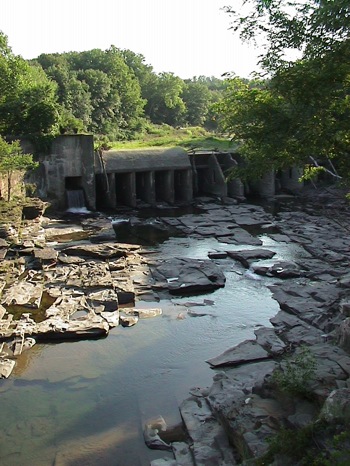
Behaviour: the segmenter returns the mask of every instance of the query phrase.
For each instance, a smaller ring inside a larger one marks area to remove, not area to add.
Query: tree
[[[244,0],[245,13],[242,15],[242,10],[236,11],[229,7],[225,9],[233,18],[232,29],[240,34],[241,40],[260,42],[265,45],[265,52],[261,56],[261,64],[268,71],[273,73],[282,66],[288,66],[291,61],[288,57],[289,52],[296,50],[300,52],[299,58],[307,59],[321,57],[327,52],[334,51],[350,38],[350,25],[349,21],[350,9],[349,0]]]
[[[165,73],[165,72],[158,75],[154,75],[146,95],[147,102],[146,104],[145,111],[153,123],[159,124],[164,123],[173,126],[181,125],[185,120],[186,107],[182,97],[182,95],[185,85],[183,80],[172,73]]]
[[[14,172],[23,172],[29,169],[36,168],[38,164],[33,161],[33,156],[30,154],[23,154],[19,141],[14,141],[8,144],[0,135],[0,173],[5,174],[7,178],[7,201],[11,201],[12,185],[12,176]]]
[[[203,126],[206,120],[208,114],[209,108],[211,101],[211,93],[206,85],[200,82],[196,78],[192,78],[194,79],[185,81],[185,86],[183,91],[182,98],[186,106],[186,121],[189,125],[196,126]]]
[[[20,135],[32,133],[48,133],[52,131],[57,123],[59,118],[57,101],[56,96],[56,86],[52,81],[48,79],[42,69],[36,66],[32,66],[20,57],[13,54],[7,43],[7,38],[4,34],[0,32],[0,134],[7,135]]]
[[[267,51],[261,58],[261,64],[271,75],[270,79],[254,87],[236,79],[228,80],[229,86],[224,98],[217,108],[222,112],[223,128],[241,141],[241,151],[247,162],[247,172],[257,175],[265,170],[287,166],[324,163],[338,176],[334,169],[334,164],[341,174],[350,179],[350,135],[348,121],[350,114],[350,24],[348,20],[350,13],[349,3],[342,0],[306,0],[302,2],[282,0],[260,0],[256,2],[248,0],[244,4],[254,6],[250,14],[236,18],[233,28],[245,39],[257,38],[261,32],[267,42]],[[291,49],[299,49],[302,58],[292,62],[285,53]]]

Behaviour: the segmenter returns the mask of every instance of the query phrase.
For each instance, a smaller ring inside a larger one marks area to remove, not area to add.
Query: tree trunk
[[[11,198],[11,191],[12,185],[11,180],[12,182],[11,177],[11,172],[9,172],[11,171],[7,172],[7,182],[8,188],[7,197],[7,201],[9,202]]]

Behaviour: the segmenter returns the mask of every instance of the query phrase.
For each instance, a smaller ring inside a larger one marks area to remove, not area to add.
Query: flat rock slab
[[[219,242],[230,244],[245,245],[260,246],[263,244],[261,240],[251,235],[250,233],[243,229],[238,227],[239,228],[234,228],[230,230],[230,234],[226,236],[222,235],[217,235],[216,237]]]
[[[220,268],[210,260],[188,259],[174,258],[161,263],[159,266],[151,267],[152,276],[155,282],[152,288],[168,290],[171,294],[184,295],[194,293],[199,293],[213,290],[225,286],[225,277]]]
[[[104,260],[109,259],[120,257],[125,257],[129,253],[140,249],[140,245],[134,245],[118,243],[105,243],[101,244],[94,244],[78,245],[69,247],[62,250],[65,254],[75,256],[88,257],[100,259]]]
[[[43,261],[54,261],[56,260],[58,256],[58,252],[55,249],[51,248],[44,248],[40,249],[34,249],[34,257]]]
[[[227,350],[218,356],[210,359],[205,362],[209,363],[212,367],[229,366],[234,366],[250,362],[255,362],[267,359],[270,357],[270,354],[264,349],[255,341],[251,340],[247,340],[234,347]]]
[[[270,250],[261,248],[255,248],[257,249],[252,249],[233,251],[227,251],[228,256],[232,258],[241,262],[244,267],[249,268],[251,264],[257,260],[264,259],[271,259],[276,253]]]

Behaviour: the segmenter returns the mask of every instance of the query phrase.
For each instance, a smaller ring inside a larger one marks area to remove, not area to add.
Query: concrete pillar
[[[301,191],[303,187],[303,182],[299,182],[299,178],[302,176],[303,172],[302,168],[292,167],[281,171],[280,181],[282,190],[292,193],[297,193]]]
[[[176,170],[174,173],[174,185],[175,201],[186,202],[191,202],[193,198],[193,177],[192,170]]]
[[[117,204],[116,193],[116,184],[115,173],[109,173],[107,176],[108,184],[107,188],[108,190],[106,194],[107,194],[108,201],[107,202],[109,207],[114,208],[116,208]]]
[[[152,170],[147,172],[142,172],[136,173],[136,194],[138,198],[150,204],[151,205],[155,205],[156,201],[155,182],[155,174]]]
[[[116,181],[116,200],[117,204],[120,204],[132,207],[136,207],[136,179],[135,172],[131,172],[125,173],[116,174],[115,183]]]
[[[174,188],[174,170],[164,170],[162,171],[155,172],[155,183],[156,201],[164,201],[170,204],[174,204],[175,199]]]
[[[274,196],[275,194],[275,172],[274,170],[270,170],[270,171],[264,174],[261,178],[256,184],[256,189],[259,196],[266,199],[266,198],[270,198]]]
[[[238,163],[237,162],[230,153],[220,153],[216,155],[217,159],[220,164],[221,168],[223,169],[223,173],[226,180],[227,186],[227,194],[229,197],[240,198],[244,198],[244,185],[239,178],[233,178],[229,181],[228,178],[232,170],[237,167]]]
[[[205,193],[215,195],[215,196],[226,197],[227,195],[227,187],[224,175],[220,165],[214,153],[208,157],[208,166],[207,170],[203,174],[205,180],[199,180],[199,183],[202,187],[202,189]],[[198,175],[201,176],[201,174]]]

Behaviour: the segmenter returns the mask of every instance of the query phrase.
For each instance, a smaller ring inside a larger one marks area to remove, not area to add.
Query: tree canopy
[[[21,135],[31,133],[49,133],[55,126],[59,117],[56,108],[57,104],[56,99],[56,84],[48,78],[41,68],[29,65],[25,60],[20,57],[13,54],[8,44],[7,38],[4,34],[0,32],[0,134],[7,135]]]
[[[255,82],[245,83],[237,78],[230,78],[224,98],[217,106],[223,129],[241,142],[241,151],[247,162],[246,173],[257,176],[265,170],[295,165],[312,165],[321,162],[337,168],[343,177],[350,178],[350,129],[349,125],[350,107],[350,3],[343,0],[256,0],[248,0],[244,3],[252,8],[248,15],[234,17],[233,29],[240,32],[242,38],[250,40],[262,37],[266,42],[266,53],[261,56],[261,63],[270,78]],[[292,62],[288,50],[299,50],[300,57]],[[233,14],[232,9],[228,8],[228,13]]]

